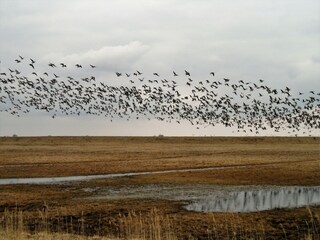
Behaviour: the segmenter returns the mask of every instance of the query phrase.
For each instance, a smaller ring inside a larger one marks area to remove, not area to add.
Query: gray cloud
[[[197,79],[206,79],[210,71],[215,71],[218,78],[227,77],[236,80],[242,79],[256,81],[261,78],[266,80],[271,86],[281,88],[287,85],[298,91],[307,91],[311,89],[320,89],[319,75],[320,41],[319,25],[320,19],[319,9],[320,3],[316,0],[276,0],[265,1],[247,0],[203,0],[199,1],[165,0],[161,1],[155,0],[112,0],[108,1],[98,0],[89,1],[83,0],[56,1],[42,0],[0,0],[0,59],[2,68],[14,66],[13,59],[20,55],[37,59],[39,71],[45,71],[48,62],[65,62],[72,66],[78,62],[85,65],[92,63],[98,66],[96,73],[100,79],[113,79],[115,71],[131,72],[139,68],[148,75],[157,70],[164,76],[171,76],[172,70],[182,72],[187,68]],[[91,74],[91,72],[80,72],[70,69],[67,74]],[[1,122],[12,117],[1,113]],[[24,116],[14,122],[23,122]],[[32,122],[37,125],[37,115]],[[193,134],[185,126],[186,133]],[[12,132],[16,125],[12,125]],[[76,126],[72,131],[76,132]],[[162,128],[168,129],[167,125]]]

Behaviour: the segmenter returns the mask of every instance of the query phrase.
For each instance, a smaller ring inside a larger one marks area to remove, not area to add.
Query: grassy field
[[[0,178],[31,177],[45,177],[152,171],[174,169],[183,169],[222,166],[246,166],[242,168],[230,168],[215,170],[154,174],[79,182],[71,184],[49,185],[0,185],[0,235],[14,239],[12,232],[19,233],[20,239],[32,232],[34,239],[43,235],[48,239],[54,239],[61,235],[63,239],[85,238],[96,235],[107,238],[146,239],[305,239],[319,239],[320,223],[320,207],[289,209],[281,209],[251,213],[203,213],[187,211],[182,206],[183,202],[160,199],[89,199],[91,193],[82,190],[86,188],[125,186],[143,186],[147,184],[206,184],[229,185],[315,185],[320,186],[320,138],[275,138],[249,137],[245,138],[177,137],[13,137],[0,138]]]

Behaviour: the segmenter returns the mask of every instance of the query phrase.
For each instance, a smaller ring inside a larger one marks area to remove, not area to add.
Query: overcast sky
[[[244,79],[250,81],[266,80],[270,86],[281,88],[289,86],[295,91],[320,90],[320,0],[169,0],[11,0],[0,0],[0,54],[1,68],[6,69],[15,65],[14,59],[21,55],[36,60],[39,68],[45,68],[49,62],[58,62],[92,64],[97,65],[96,74],[99,80],[114,81],[115,71],[128,72],[140,70],[146,74],[158,72],[163,76],[171,76],[173,70],[183,73],[184,69],[189,70],[195,78],[201,79],[207,77],[211,71],[215,72],[217,78]],[[208,127],[198,130],[188,124],[171,124],[155,121],[118,121],[110,122],[107,118],[90,116],[78,117],[61,116],[54,119],[42,113],[22,115],[18,118],[5,112],[0,112],[0,135],[85,135],[228,135],[232,134],[232,130],[219,127]]]

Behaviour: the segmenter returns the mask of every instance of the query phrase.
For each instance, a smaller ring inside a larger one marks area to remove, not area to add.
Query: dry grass
[[[208,138],[166,137],[162,138],[152,137],[67,137],[28,137],[24,138],[0,138],[0,177],[19,177],[62,176],[127,172],[152,171],[156,170],[219,166],[280,163],[284,162],[288,164],[299,162],[306,164],[316,162],[320,164],[320,138]]]
[[[27,224],[28,222],[27,218],[21,210],[16,209],[12,211],[7,210],[2,214],[0,224],[0,239],[7,240],[41,239],[45,240],[52,239],[75,239],[80,240],[103,239],[108,240],[122,239],[161,240],[192,239],[253,239],[320,239],[320,223],[319,216],[315,214],[308,208],[304,211],[309,215],[309,220],[306,228],[301,226],[299,222],[294,223],[296,228],[296,232],[288,231],[282,223],[278,224],[283,234],[273,235],[267,235],[266,231],[268,227],[263,219],[247,219],[235,214],[222,214],[215,216],[215,214],[208,214],[208,221],[201,235],[195,236],[190,233],[182,233],[180,228],[182,228],[181,223],[176,215],[169,215],[164,213],[154,208],[146,213],[131,211],[125,214],[119,214],[116,218],[109,220],[118,225],[110,232],[105,232],[105,236],[86,236],[84,230],[88,225],[82,217],[78,222],[67,221],[58,223],[59,227],[53,232],[50,227],[50,219],[46,213],[38,213],[42,215],[41,220],[37,229],[32,231],[28,230]],[[73,227],[78,224],[78,232],[74,232]],[[189,228],[195,228],[191,224]],[[70,229],[69,231],[58,229]]]
[[[86,187],[100,187],[168,183],[243,184],[262,185],[266,184],[277,185],[320,185],[320,138],[165,138],[79,137],[41,137],[37,138],[0,138],[0,178],[20,177],[62,176],[173,169],[219,166],[246,165],[246,168],[235,168],[197,172],[171,173],[99,180],[68,185],[9,185],[0,187],[0,239],[92,239],[95,234],[106,239],[122,238],[127,239],[278,239],[319,239],[320,208],[276,210],[257,213],[240,214],[204,213],[189,212],[183,209],[180,202],[151,199],[84,200],[80,198],[91,195],[80,190]],[[41,211],[44,200],[50,205],[47,212]]]

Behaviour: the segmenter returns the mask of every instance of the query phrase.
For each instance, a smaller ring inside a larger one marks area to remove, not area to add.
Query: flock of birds
[[[18,116],[34,110],[45,111],[53,118],[60,115],[79,115],[87,114],[104,116],[110,119],[121,118],[128,120],[141,118],[180,123],[185,120],[197,128],[218,125],[235,128],[239,132],[258,134],[265,130],[272,129],[277,132],[284,131],[294,134],[301,133],[308,134],[320,129],[320,93],[313,91],[305,93],[300,92],[294,95],[289,87],[282,89],[274,89],[269,86],[261,79],[256,82],[249,82],[241,80],[235,81],[225,78],[217,80],[214,72],[208,73],[207,79],[199,81],[194,79],[189,71],[179,73],[172,71],[170,79],[164,78],[157,72],[151,73],[149,77],[141,71],[137,70],[131,73],[115,72],[114,79],[115,84],[110,85],[105,81],[98,81],[95,76],[79,77],[62,75],[64,69],[70,68],[79,69],[88,69],[93,70],[97,67],[91,64],[87,66],[76,64],[72,66],[62,63],[48,63],[48,71],[39,73],[36,60],[20,56],[12,62],[16,66],[0,71],[0,110]],[[25,71],[16,69],[22,65]]]

